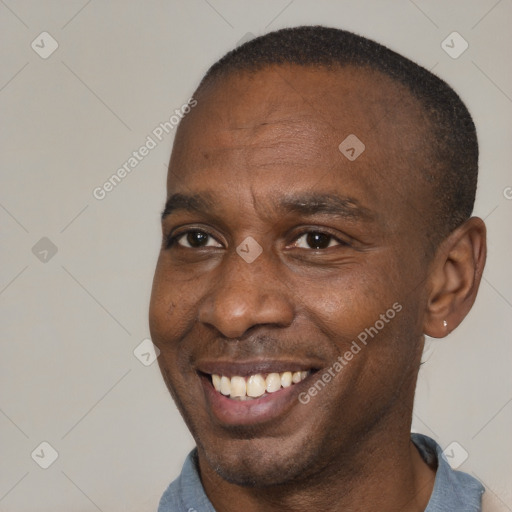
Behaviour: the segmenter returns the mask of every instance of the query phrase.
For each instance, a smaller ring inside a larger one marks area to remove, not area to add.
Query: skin
[[[169,203],[162,225],[164,240],[156,269],[150,308],[151,336],[160,351],[159,364],[165,381],[197,443],[201,478],[207,495],[218,511],[346,510],[419,511],[427,507],[436,471],[426,465],[409,439],[414,392],[425,336],[443,337],[460,323],[474,302],[485,260],[485,225],[474,217],[455,230],[433,251],[428,242],[432,222],[431,205],[433,191],[420,173],[426,155],[427,125],[420,105],[403,87],[373,71],[349,68],[332,70],[287,65],[223,77],[197,95],[198,104],[179,126],[169,168],[167,198],[177,194],[210,197],[211,204]],[[198,372],[204,361],[300,361],[318,371],[304,382],[306,389],[347,350],[360,333],[376,322],[396,302],[403,308],[306,406],[296,401],[276,420],[232,427],[218,420],[213,413]],[[364,142],[366,149],[354,162],[347,160],[337,147],[351,132]],[[241,258],[235,250],[250,235],[264,249],[252,264]],[[346,200],[344,210],[318,208],[327,195]],[[324,233],[319,246],[310,233]],[[176,237],[170,248],[165,241],[168,236]]]

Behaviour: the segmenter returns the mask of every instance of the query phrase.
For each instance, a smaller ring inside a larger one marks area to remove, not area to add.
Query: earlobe
[[[475,300],[479,286],[486,258],[486,230],[484,222],[479,218],[473,217],[452,232],[440,245],[433,260],[428,280],[430,284],[426,307],[424,327],[424,334],[434,338],[440,338],[444,337],[456,328],[469,312]]]

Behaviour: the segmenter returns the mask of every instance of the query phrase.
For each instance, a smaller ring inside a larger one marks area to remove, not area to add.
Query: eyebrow
[[[304,194],[287,196],[279,202],[278,208],[284,212],[293,212],[308,216],[319,214],[331,215],[356,220],[371,221],[375,219],[375,214],[369,209],[360,204],[358,200],[348,197],[344,197],[334,194],[327,194],[310,193]]]
[[[212,209],[214,206],[214,201],[211,194],[207,193],[188,195],[179,193],[175,193],[167,199],[164,209],[161,214],[161,219],[162,221],[168,216],[176,211],[182,210],[186,211],[205,212]]]
[[[369,209],[361,205],[357,199],[332,194],[306,193],[308,194],[290,195],[273,202],[280,214],[297,213],[306,216],[321,214],[332,215],[347,219],[370,221],[375,219],[375,214]],[[180,193],[173,194],[167,200],[161,216],[162,221],[171,214],[179,210],[203,213],[213,210],[215,203],[212,194],[204,193],[188,195]]]

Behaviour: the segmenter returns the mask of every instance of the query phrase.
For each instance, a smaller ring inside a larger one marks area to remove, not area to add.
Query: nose
[[[277,269],[272,269],[272,263],[262,254],[255,262],[247,263],[238,254],[234,253],[228,257],[218,269],[217,279],[212,279],[212,287],[203,301],[199,309],[199,321],[214,327],[223,335],[228,338],[237,338],[243,336],[246,331],[256,326],[269,325],[277,327],[287,327],[293,322],[294,310],[290,298],[290,289],[284,281],[282,276],[278,276]]]

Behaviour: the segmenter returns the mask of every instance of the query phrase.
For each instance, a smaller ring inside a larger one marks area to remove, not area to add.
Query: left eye
[[[294,245],[295,247],[302,248],[319,250],[320,249],[325,249],[336,245],[340,245],[340,242],[333,236],[329,234],[320,232],[310,232],[302,235],[297,239]]]

